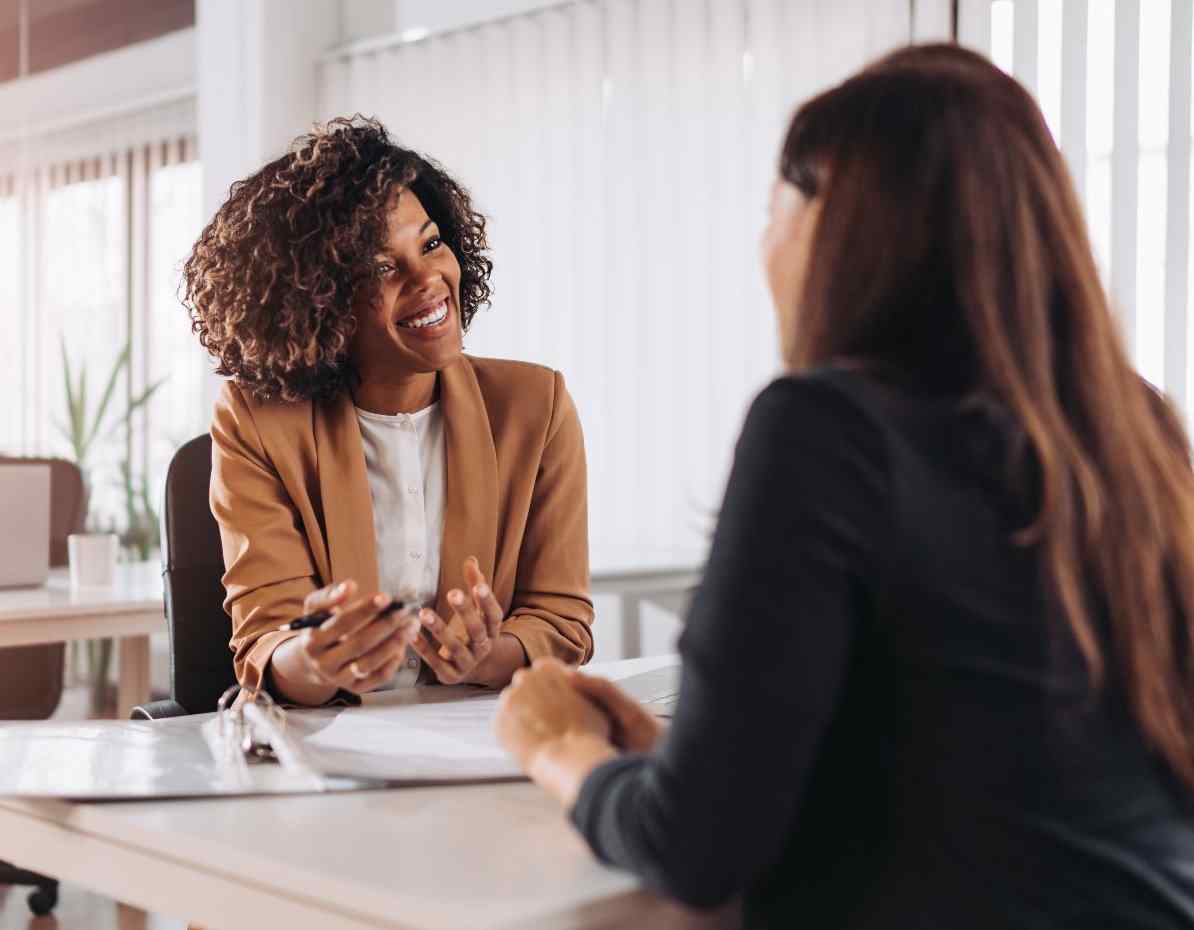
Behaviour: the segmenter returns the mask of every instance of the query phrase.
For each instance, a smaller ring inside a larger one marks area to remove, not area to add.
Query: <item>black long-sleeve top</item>
[[[1031,511],[1001,478],[1005,435],[998,419],[942,399],[891,389],[854,371],[829,370],[774,382],[755,401],[742,433],[706,572],[681,637],[682,687],[673,725],[655,754],[623,756],[596,769],[584,783],[571,817],[600,858],[636,872],[650,886],[699,907],[743,895],[747,926],[910,930],[1194,927],[1194,829],[1189,796],[1147,749],[1114,685],[1094,693],[1065,621],[1046,606],[1035,550],[1012,543]]]

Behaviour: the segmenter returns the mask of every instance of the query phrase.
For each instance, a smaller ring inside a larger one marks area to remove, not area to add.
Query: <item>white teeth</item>
[[[422,328],[438,324],[446,318],[448,311],[447,301],[445,300],[438,305],[427,312],[415,318],[399,322],[398,325],[405,328]]]

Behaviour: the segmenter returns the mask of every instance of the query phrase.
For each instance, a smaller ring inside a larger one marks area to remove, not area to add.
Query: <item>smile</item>
[[[399,327],[410,329],[420,329],[433,326],[443,322],[448,317],[448,302],[446,298],[439,303],[411,318],[398,322]]]

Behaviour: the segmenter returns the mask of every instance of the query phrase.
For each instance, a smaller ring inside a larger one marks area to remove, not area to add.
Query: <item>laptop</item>
[[[676,664],[630,676],[617,681],[617,685],[637,700],[644,708],[657,717],[669,718],[673,716],[679,693],[680,666]]]
[[[1,464],[0,469],[0,587],[40,586],[46,582],[49,570],[50,526],[50,466],[42,464]]]

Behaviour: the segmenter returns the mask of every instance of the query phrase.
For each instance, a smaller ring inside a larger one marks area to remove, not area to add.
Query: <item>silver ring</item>
[[[363,672],[356,661],[355,661],[350,664],[349,668],[355,680],[359,681],[369,677],[369,672]]]

